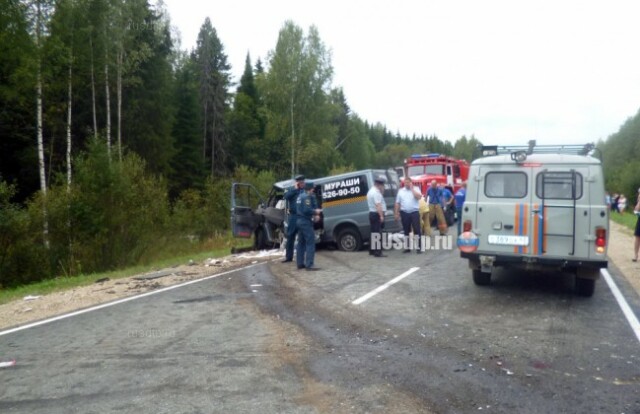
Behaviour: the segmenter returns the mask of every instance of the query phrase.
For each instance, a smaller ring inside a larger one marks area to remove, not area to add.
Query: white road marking
[[[622,311],[636,336],[640,342],[640,323],[638,319],[630,307],[626,300],[613,280],[613,279],[607,269],[601,269],[601,273],[617,301]]]
[[[232,273],[237,271],[251,268],[257,266],[257,264],[253,264],[248,266],[213,275],[207,276],[203,278],[190,281],[181,284],[169,286],[164,288],[144,293],[139,295],[128,297],[88,308],[46,319],[0,332],[0,336],[5,335],[35,327],[50,323],[97,310],[117,305],[123,303],[175,289],[207,280]]]
[[[362,303],[372,297],[388,288],[390,286],[396,283],[418,270],[419,270],[419,267],[414,267],[386,283],[382,285],[361,297],[353,301],[352,304],[357,305]]]

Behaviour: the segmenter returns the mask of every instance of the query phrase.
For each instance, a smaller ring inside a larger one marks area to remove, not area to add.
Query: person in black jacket
[[[297,221],[296,202],[298,197],[304,192],[305,178],[302,174],[295,177],[295,185],[287,190],[284,195],[284,199],[287,201],[289,212],[287,224],[287,234],[285,259],[281,262],[285,263],[293,261],[293,256],[294,244],[297,232]]]

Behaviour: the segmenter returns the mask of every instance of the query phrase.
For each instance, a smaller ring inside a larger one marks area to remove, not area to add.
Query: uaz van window
[[[386,197],[391,197],[396,198],[398,188],[397,184],[398,180],[398,176],[396,172],[392,170],[387,170],[386,174],[387,176],[387,183],[385,183],[385,188],[383,196]]]
[[[578,199],[582,198],[583,188],[583,178],[581,174],[569,172],[540,172],[536,178],[536,195],[538,198],[567,200]],[[575,195],[573,195],[572,187],[575,179]]]
[[[527,194],[527,175],[521,172],[489,172],[485,178],[485,196],[492,198],[524,198]]]

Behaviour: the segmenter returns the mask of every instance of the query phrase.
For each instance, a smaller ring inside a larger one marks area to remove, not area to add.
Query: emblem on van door
[[[460,251],[466,253],[470,253],[476,251],[479,245],[479,239],[475,233],[467,231],[460,234],[457,240],[457,245]]]

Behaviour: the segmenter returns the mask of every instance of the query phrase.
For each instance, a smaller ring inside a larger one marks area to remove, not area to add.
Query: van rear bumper
[[[480,256],[489,256],[493,258],[493,266],[518,265],[536,265],[560,268],[590,268],[595,269],[608,268],[608,260],[595,260],[573,259],[550,258],[534,256],[510,255],[504,255],[479,252],[468,253],[460,252],[461,257],[473,261],[480,262]]]

